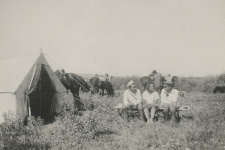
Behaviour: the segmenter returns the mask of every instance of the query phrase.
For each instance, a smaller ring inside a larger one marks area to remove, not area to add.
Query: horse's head
[[[161,77],[161,83],[164,83],[166,81],[165,77]]]
[[[175,83],[177,80],[177,76],[173,76],[172,78],[172,82]]]

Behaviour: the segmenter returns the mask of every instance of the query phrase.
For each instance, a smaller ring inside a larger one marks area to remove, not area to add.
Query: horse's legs
[[[96,93],[99,93],[99,89],[100,88],[96,87]]]
[[[100,96],[103,97],[104,95],[104,89],[99,89],[99,98]]]
[[[101,95],[102,90],[100,89],[99,88],[98,97],[98,99]]]
[[[79,111],[82,110],[83,106],[84,106],[82,102],[80,100],[79,94],[79,90],[80,86],[75,86],[73,90],[72,91],[73,94],[75,99],[74,100],[74,105],[75,111]]]
[[[80,111],[84,109],[84,105],[81,101],[80,96],[79,98],[79,94],[80,93],[76,94],[76,99],[77,103],[78,111]]]
[[[102,89],[102,98],[104,95],[104,89]]]
[[[73,98],[74,106],[74,115],[77,115],[78,110],[76,97],[73,95],[74,100]]]

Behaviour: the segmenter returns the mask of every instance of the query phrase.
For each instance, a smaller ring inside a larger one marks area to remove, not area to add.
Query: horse
[[[112,84],[107,80],[104,81],[102,80],[98,77],[92,77],[90,80],[91,86],[91,90],[92,94],[97,93],[99,93],[99,96],[104,96],[104,90],[106,90],[108,95],[108,96],[112,96],[112,98],[114,94],[114,90]]]
[[[84,105],[83,104],[80,100],[79,93],[80,88],[82,92],[89,92],[90,90],[89,86],[88,85],[82,77],[76,74],[72,73],[60,73],[60,71],[58,70],[56,70],[55,73],[61,82],[65,87],[68,91],[69,89],[73,95],[75,99],[74,102],[74,106],[77,111],[83,110],[84,109]]]
[[[152,83],[154,83],[153,79],[148,76],[143,76],[140,80],[141,89],[141,93],[142,93],[146,90],[148,85]]]
[[[163,82],[167,81],[166,80],[166,77],[161,77],[161,74],[160,76],[160,80],[154,80],[154,78],[149,77],[151,76],[144,76],[140,79],[141,87],[141,92],[144,92],[149,84],[151,83],[155,83],[153,84],[157,85],[155,88],[158,93],[159,94],[160,94],[162,89],[163,89]],[[172,81],[174,84],[177,80],[177,76],[172,76]]]
[[[216,86],[214,90],[213,91],[214,95],[216,93],[225,93],[225,86]]]

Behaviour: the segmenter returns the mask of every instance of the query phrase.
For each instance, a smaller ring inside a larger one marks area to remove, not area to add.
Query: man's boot
[[[147,120],[147,123],[150,123],[150,119],[149,112],[148,108],[145,108],[144,111],[145,116]]]
[[[170,112],[171,118],[171,124],[177,124],[178,122],[177,121],[176,112]]]
[[[144,118],[143,109],[138,109],[139,117],[140,120],[144,121]]]

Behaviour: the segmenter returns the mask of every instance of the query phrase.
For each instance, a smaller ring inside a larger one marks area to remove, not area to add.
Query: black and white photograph
[[[0,139],[0,150],[225,150],[225,0],[0,0]]]

